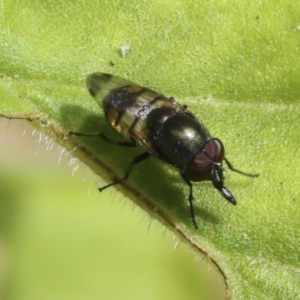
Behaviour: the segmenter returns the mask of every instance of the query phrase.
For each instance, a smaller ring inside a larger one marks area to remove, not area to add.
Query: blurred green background
[[[112,188],[101,195],[96,188],[103,183],[82,164],[72,158],[72,155],[46,137],[35,131],[29,124],[22,121],[0,119],[0,281],[1,299],[31,300],[36,299],[203,299],[224,299],[223,282],[214,273],[204,259],[197,257],[181,242],[156,221],[151,221],[149,217]]]
[[[195,188],[200,213],[206,210],[221,220],[218,224],[199,218],[206,226],[196,239],[213,255],[219,259],[231,280],[235,299],[297,299],[299,295],[299,221],[300,217],[299,194],[299,148],[300,14],[298,1],[135,1],[13,1],[0,1],[0,100],[1,112],[7,114],[41,114],[64,130],[81,128],[84,118],[91,115],[100,116],[100,110],[85,89],[84,79],[87,74],[98,71],[113,73],[172,96],[188,106],[226,145],[228,156],[233,163],[244,170],[261,172],[261,178],[252,181],[229,173],[226,182],[238,198],[239,205],[233,209],[214,195],[211,186],[199,185]],[[179,298],[216,299],[215,295],[204,295],[203,285],[210,286],[209,282],[201,277],[198,264],[193,253],[185,253],[183,245],[174,251],[175,241],[154,221],[149,228],[150,219],[125,200],[111,189],[100,195],[96,188],[104,184],[81,165],[73,178],[72,171],[78,164],[63,152],[61,164],[57,164],[63,150],[55,146],[50,151],[38,134],[31,136],[32,128],[23,136],[23,123],[17,133],[16,122],[0,121],[4,127],[1,131],[0,164],[0,278],[2,298],[13,299],[119,299],[174,299]],[[190,222],[186,214],[177,214],[178,204],[171,213],[172,217],[180,216],[187,229]],[[118,48],[128,43],[133,51],[124,58]],[[96,121],[83,129],[89,132],[100,127]],[[183,196],[186,190],[183,182],[177,182]],[[112,167],[118,172],[119,161]],[[162,197],[155,197],[159,204]],[[138,259],[137,254],[145,255]],[[213,278],[211,270],[208,277]]]

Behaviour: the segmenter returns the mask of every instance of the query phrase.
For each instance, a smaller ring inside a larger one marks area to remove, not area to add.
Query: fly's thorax
[[[206,128],[194,118],[191,114],[176,110],[170,107],[161,107],[151,111],[151,112],[148,116],[147,124],[155,150],[160,154],[160,158],[180,169],[186,168],[195,155],[201,150],[203,146],[210,138],[210,136]]]

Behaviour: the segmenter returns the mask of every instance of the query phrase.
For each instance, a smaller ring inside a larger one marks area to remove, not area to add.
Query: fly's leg
[[[131,162],[127,168],[126,172],[125,173],[124,177],[121,178],[116,180],[109,184],[100,188],[99,189],[100,193],[101,192],[105,189],[109,187],[119,183],[124,180],[127,180],[130,174],[132,167],[141,162],[147,159],[151,155],[147,152],[144,152],[131,161]]]
[[[234,168],[232,164],[228,161],[226,157],[224,157],[225,162],[226,164],[230,170],[238,173],[245,176],[252,177],[257,177],[260,175],[258,174],[253,174],[244,172]]]
[[[212,182],[213,186],[217,189],[224,198],[232,204],[235,205],[237,204],[237,202],[235,198],[231,192],[225,187],[223,185],[223,181],[215,181],[213,180]]]
[[[181,175],[183,179],[187,184],[189,187],[189,197],[188,197],[190,209],[190,214],[192,222],[196,230],[200,228],[199,227],[196,221],[194,210],[193,201],[192,203],[193,197],[193,189],[191,181],[186,177],[182,174]]]
[[[137,146],[135,142],[134,141],[122,142],[118,142],[111,139],[102,133],[87,134],[83,133],[69,131],[69,135],[81,136],[88,137],[99,137],[109,143],[114,144],[125,147],[135,147]]]
[[[116,180],[109,184],[100,188],[99,189],[100,192],[109,187],[119,183],[124,180],[127,180],[130,174],[132,167],[137,164],[148,158],[149,158],[150,154],[147,152],[141,154],[131,161],[131,162],[127,168],[124,177],[121,178]],[[69,134],[70,135],[82,136],[87,137],[99,137],[109,143],[114,144],[125,147],[137,147],[135,141],[122,142],[118,142],[111,139],[102,133],[89,134],[74,132],[70,131]]]
[[[232,193],[225,187],[223,185],[223,179],[221,179],[219,178],[217,170],[215,172],[215,176],[212,176],[216,179],[212,180],[212,182],[213,186],[217,189],[224,198],[232,204],[235,205],[237,204],[236,200]],[[260,175],[258,174],[253,174],[244,172],[234,168],[232,164],[228,161],[226,157],[224,157],[225,162],[228,167],[230,170],[245,176],[252,177],[257,177]]]

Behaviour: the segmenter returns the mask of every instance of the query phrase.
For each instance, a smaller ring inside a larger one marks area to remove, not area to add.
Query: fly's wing
[[[116,76],[104,73],[94,73],[87,76],[86,82],[88,90],[97,103],[104,109],[106,117],[114,129],[120,133],[124,138],[134,140],[139,145],[153,155],[158,156],[153,147],[147,126],[147,118],[149,114],[153,109],[165,106],[171,107],[176,111],[180,111],[187,113],[186,107],[182,106],[173,99],[162,95],[150,89],[142,87],[131,82]]]
[[[119,77],[110,74],[104,73],[92,73],[87,76],[86,81],[86,85],[88,90],[91,95],[100,106],[103,107],[103,100],[110,92],[122,87],[129,86],[129,85],[138,88],[139,86],[129,81]]]

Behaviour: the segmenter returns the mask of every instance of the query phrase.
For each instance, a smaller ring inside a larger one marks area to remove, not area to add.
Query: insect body
[[[195,217],[192,200],[193,198],[192,181],[211,181],[213,185],[227,201],[236,205],[236,200],[232,193],[223,185],[224,177],[222,164],[223,160],[231,170],[247,176],[259,176],[255,174],[248,174],[235,169],[225,157],[224,146],[220,140],[211,136],[203,124],[196,119],[186,106],[181,105],[172,98],[169,98],[150,89],[142,87],[124,79],[105,73],[94,73],[87,76],[86,82],[89,92],[96,101],[104,110],[106,117],[113,128],[130,141],[116,143],[122,146],[140,146],[147,150],[132,161],[127,169],[124,177],[109,184],[99,189],[100,191],[129,177],[132,166],[146,159],[151,155],[177,168],[182,177],[189,187],[189,200],[191,217],[194,227],[198,228]],[[112,142],[109,138],[102,134],[98,134],[106,140]]]

